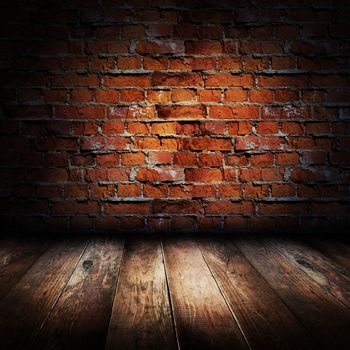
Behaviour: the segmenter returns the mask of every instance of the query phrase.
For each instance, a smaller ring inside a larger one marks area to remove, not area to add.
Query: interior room
[[[350,219],[350,24],[350,1],[337,0],[1,0],[0,13],[0,349],[248,349],[348,349],[350,341]]]

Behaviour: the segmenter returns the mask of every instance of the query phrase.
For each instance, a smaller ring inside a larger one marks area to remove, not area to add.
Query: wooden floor
[[[348,349],[350,342],[350,244],[344,239],[301,237],[296,239],[276,237],[193,237],[146,237],[118,238],[89,236],[51,240],[32,238],[0,238],[0,349],[9,349],[240,349]]]

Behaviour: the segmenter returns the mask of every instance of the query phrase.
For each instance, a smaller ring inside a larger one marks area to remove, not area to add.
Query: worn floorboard
[[[177,349],[176,341],[171,313],[164,267],[163,262],[160,240],[156,239],[144,238],[146,239],[133,239],[128,241],[125,246],[123,261],[121,268],[117,291],[115,295],[113,309],[109,329],[106,349],[120,349],[122,344],[122,349]]]
[[[350,276],[350,246],[339,241],[335,239],[324,238],[322,239],[317,239],[314,237],[309,237],[305,239],[308,244],[316,248],[325,255],[336,262],[345,267]]]
[[[290,239],[274,239],[272,241],[276,248],[289,259],[290,262],[294,264],[303,271],[328,292],[349,308],[350,308],[350,277],[347,272],[346,268],[343,267],[311,247],[300,242]]]
[[[313,335],[315,339],[319,340],[321,346],[327,344],[324,348],[340,349],[344,349],[344,344],[349,344],[350,340],[350,334],[348,330],[350,326],[350,316],[349,309],[330,293],[323,288],[292,261],[281,253],[275,245],[268,240],[262,240],[254,239],[246,240],[240,239],[237,243],[239,248],[251,263],[279,295],[296,316]]]
[[[108,239],[97,238],[92,240],[85,251],[54,308],[50,314],[33,346],[33,349],[37,348],[44,349],[66,349],[70,348],[97,349],[104,343],[106,338],[115,289],[123,251],[123,240],[106,238]]]
[[[14,349],[27,348],[31,345],[49,314],[51,310],[55,305],[73,272],[85,248],[87,243],[80,240],[66,240],[56,244],[47,250],[32,266],[23,277],[0,302],[0,344],[7,349]]]
[[[350,247],[346,240],[323,237],[219,237],[173,237],[136,236],[129,238],[101,237],[83,237],[49,240],[0,237],[0,349],[76,349],[229,349],[347,349],[350,341]]]
[[[192,239],[170,239],[163,241],[166,268],[169,281],[169,287],[173,308],[176,328],[181,349],[198,349],[202,348],[213,349],[248,349],[247,344],[236,321],[228,307],[210,271],[207,266],[197,245]]]
[[[6,240],[2,239],[0,242],[0,301],[7,293],[21,278],[33,264],[48,247],[50,243],[37,239],[27,240],[29,239],[17,240]]]
[[[241,328],[249,342],[251,349],[311,349],[315,347],[317,343],[311,339],[310,335],[294,316],[275,292],[262,277],[257,271],[246,259],[231,240],[223,239],[210,240],[200,240],[200,245],[204,255],[205,259],[236,318]]]

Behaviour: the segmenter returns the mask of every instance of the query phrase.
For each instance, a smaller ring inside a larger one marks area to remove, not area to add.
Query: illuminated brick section
[[[2,227],[39,231],[150,231],[269,231],[340,229],[349,226],[350,126],[350,9],[348,1],[288,0],[183,1],[179,0],[76,1],[23,1],[18,9],[10,0],[1,3],[1,120],[1,153],[0,186]]]

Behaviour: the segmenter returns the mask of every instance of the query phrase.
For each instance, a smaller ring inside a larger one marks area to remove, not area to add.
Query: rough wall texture
[[[223,230],[240,231],[319,229],[327,227],[344,228],[349,223],[350,73],[350,6],[347,0],[229,0],[225,1],[135,0],[12,1],[1,1],[0,75],[1,89],[0,143],[1,149],[0,189],[1,223],[9,228],[38,230],[113,231]]]

